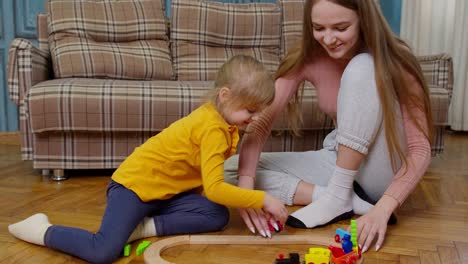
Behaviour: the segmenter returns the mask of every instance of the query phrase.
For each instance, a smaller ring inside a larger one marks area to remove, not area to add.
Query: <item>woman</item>
[[[308,205],[293,213],[286,223],[295,227],[312,228],[347,218],[354,213],[363,215],[358,219],[359,243],[365,253],[377,235],[376,251],[382,246],[388,221],[393,211],[402,204],[423,176],[430,162],[431,153],[432,123],[429,95],[419,64],[407,45],[392,33],[375,0],[309,0],[305,2],[303,35],[301,44],[286,56],[278,69],[275,83],[276,93],[274,101],[263,113],[259,120],[251,124],[253,132],[245,135],[239,156],[229,160],[225,163],[226,181],[235,182],[237,177],[239,187],[263,189],[290,205]],[[316,87],[320,109],[334,119],[336,129],[327,136],[322,150],[297,153],[265,153],[260,156],[261,149],[271,130],[273,120],[288,106],[293,131],[297,131],[299,120],[297,116],[301,93],[299,88],[302,81],[309,81]],[[257,230],[263,235],[268,228],[263,211],[251,209],[241,209],[240,214],[251,231]],[[353,191],[353,181],[358,182],[370,198],[378,202],[373,206],[360,199]]]

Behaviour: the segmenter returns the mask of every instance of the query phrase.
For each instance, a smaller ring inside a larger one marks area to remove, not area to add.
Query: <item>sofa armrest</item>
[[[418,56],[417,58],[420,64],[425,78],[429,86],[436,86],[440,87],[444,89],[448,92],[449,98],[449,104],[452,96],[454,78],[453,63],[452,57],[449,54],[443,53],[440,54],[429,55],[423,56]]]
[[[7,80],[10,99],[17,105],[19,105],[24,97],[27,93],[30,87],[40,82],[45,81],[50,79],[51,69],[50,54],[48,51],[42,50],[34,46],[31,41],[19,38],[13,40],[10,46],[8,55],[7,72]]]
[[[448,116],[450,100],[450,96],[448,90],[442,86],[438,85],[428,85],[430,96],[433,120],[435,127],[439,126],[444,127],[448,125]]]

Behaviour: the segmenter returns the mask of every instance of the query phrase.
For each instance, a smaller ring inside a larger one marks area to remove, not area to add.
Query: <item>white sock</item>
[[[315,201],[291,214],[294,217],[302,222],[306,227],[311,228],[328,223],[336,217],[352,211],[353,207],[352,200],[354,178],[358,171],[347,170],[336,166],[335,171],[324,191]]]
[[[44,246],[45,245],[44,241],[44,237],[47,230],[51,225],[46,215],[42,213],[38,213],[29,217],[24,220],[8,226],[8,229],[11,234],[17,238],[31,243]]]
[[[139,239],[156,236],[156,230],[154,221],[153,217],[145,217],[139,224],[132,233],[127,241],[128,242],[132,242]]]
[[[353,191],[352,198],[352,206],[354,213],[359,215],[363,215],[369,212],[369,211],[375,206],[370,203],[367,202],[362,199],[354,192]],[[324,186],[315,185],[314,190],[312,196],[312,202],[314,202],[318,200],[321,195],[326,191],[326,187]]]
[[[363,200],[355,193],[353,192],[352,200],[353,210],[355,214],[362,215],[366,214],[375,206]]]

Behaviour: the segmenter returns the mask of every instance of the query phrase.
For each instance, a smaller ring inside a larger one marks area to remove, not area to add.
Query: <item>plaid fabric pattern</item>
[[[304,6],[305,0],[280,0],[279,2],[282,8],[282,17],[283,15],[282,24],[281,49],[281,54],[283,58],[287,53],[289,51],[301,40],[302,35]]]
[[[430,96],[434,126],[448,126],[448,112],[450,101],[450,92],[440,86],[432,85],[428,85]]]
[[[32,120],[32,128],[34,133],[39,133],[47,131],[83,131],[110,132],[159,131],[165,128],[175,121],[187,115],[200,105],[202,99],[208,89],[212,86],[211,82],[147,81],[104,80],[77,78],[53,80],[36,85],[29,94],[29,104]]]
[[[28,111],[27,103],[25,100],[31,87],[36,84],[49,79],[50,73],[50,60],[49,53],[35,47],[30,41],[23,39],[14,39],[11,43],[8,56],[7,73],[7,82],[10,99],[19,107],[19,120],[21,135],[21,151],[23,160],[30,160],[33,156],[33,140],[30,125],[30,118]]]
[[[121,0],[117,1],[109,0],[94,1],[78,0],[48,0],[48,7],[49,16],[48,21],[49,44],[51,49],[55,78],[86,77],[110,78],[114,79],[163,80],[171,79],[173,74],[169,48],[166,23],[163,11],[163,6],[161,0]]]
[[[45,14],[38,14],[37,17],[37,33],[39,48],[40,49],[47,52],[50,52],[49,48],[48,39],[49,33],[48,35],[47,26],[47,15]]]
[[[279,57],[281,33],[281,11],[279,5],[271,3],[259,3],[239,4],[192,0],[172,0],[171,45],[174,67],[178,80],[213,80],[218,69],[227,59],[236,54],[245,54],[253,56],[264,64],[273,74],[279,65]]]
[[[418,56],[418,60],[421,66],[424,75],[428,84],[441,87],[449,93],[449,102],[452,96],[454,76],[453,67],[453,62],[451,56],[447,54],[443,53],[441,54],[432,55],[424,56]]]
[[[128,132],[124,133],[118,132],[57,132],[53,133],[35,133],[35,153],[33,163],[34,169],[116,169],[120,164],[134,149],[156,133],[148,132]],[[270,137],[263,150],[266,151],[303,151],[321,148],[323,139],[329,131],[325,130],[307,131],[302,138],[294,137],[286,133]]]
[[[32,133],[40,133],[48,131],[81,132],[79,131],[112,132],[160,131],[168,126],[173,122],[187,115],[200,105],[206,93],[213,85],[212,81],[136,81],[114,80],[102,80],[78,78],[58,79],[42,82],[31,89],[28,98],[32,129]],[[333,123],[326,115],[319,111],[316,92],[310,88],[304,91],[303,103],[304,121],[304,130],[328,129],[333,128]],[[276,121],[273,130],[288,130],[287,118],[284,112]]]
[[[418,60],[421,66],[424,75],[429,86],[434,123],[436,127],[435,129],[434,142],[432,149],[433,154],[442,153],[444,149],[444,139],[443,135],[445,128],[448,124],[448,112],[453,90],[453,81],[454,79],[453,64],[452,58],[447,54],[435,54],[437,55],[422,56],[418,56]]]
[[[444,149],[444,138],[443,136],[445,128],[448,124],[448,113],[450,101],[450,96],[448,90],[439,86],[429,85],[430,96],[434,126],[435,126],[432,150],[433,155],[438,153],[442,153]]]
[[[33,163],[33,167],[37,169],[116,169],[120,164],[129,154],[133,152],[134,148],[140,145],[156,133],[146,132],[131,132],[125,133],[111,132],[85,132],[81,133],[77,132],[58,132],[54,133],[38,133],[34,134],[35,146]]]

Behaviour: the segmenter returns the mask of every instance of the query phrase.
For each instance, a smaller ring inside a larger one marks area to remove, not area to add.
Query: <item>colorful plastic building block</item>
[[[348,253],[346,255],[342,249],[337,247],[329,246],[330,251],[332,252],[329,264],[355,264],[362,256],[361,250],[358,246],[358,250],[353,249]]]
[[[357,225],[356,220],[351,220],[350,228],[351,232],[351,241],[353,244],[353,249],[356,251],[358,251],[357,234]]]
[[[328,248],[333,256],[337,257],[341,257],[341,256],[345,255],[345,254],[342,248],[337,247],[330,245]]]
[[[124,253],[122,254],[126,257],[130,256],[131,248],[131,244],[126,244],[124,248]]]
[[[141,255],[144,251],[151,243],[150,241],[142,241],[137,247],[137,248],[136,252],[137,256]]]
[[[269,229],[272,233],[273,231],[277,233],[282,231],[283,229],[283,227],[279,221],[276,222],[277,224],[278,229],[276,229],[268,220],[267,222],[269,223],[267,223],[269,227]]]
[[[343,239],[342,242],[342,248],[345,254],[346,254],[350,253],[353,249],[353,243],[349,240],[351,239],[350,235],[346,234],[345,234]]]
[[[309,252],[305,255],[305,264],[313,263],[314,264],[327,264],[329,263],[330,255],[330,250],[325,248],[309,248]]]
[[[357,261],[361,259],[362,255],[361,249],[357,243],[357,227],[356,220],[351,220],[350,230],[351,232],[349,233],[341,229],[337,229],[335,237],[335,242],[341,242],[342,248],[336,247],[331,245],[328,247],[331,253],[331,257],[329,263],[332,264],[353,264],[357,263]]]
[[[351,234],[346,231],[340,228],[337,228],[335,234],[335,242],[340,243],[343,239],[345,234],[349,235]]]
[[[332,254],[329,264],[354,264],[361,258],[360,251],[359,253],[354,250],[353,249],[350,253],[337,257]]]

